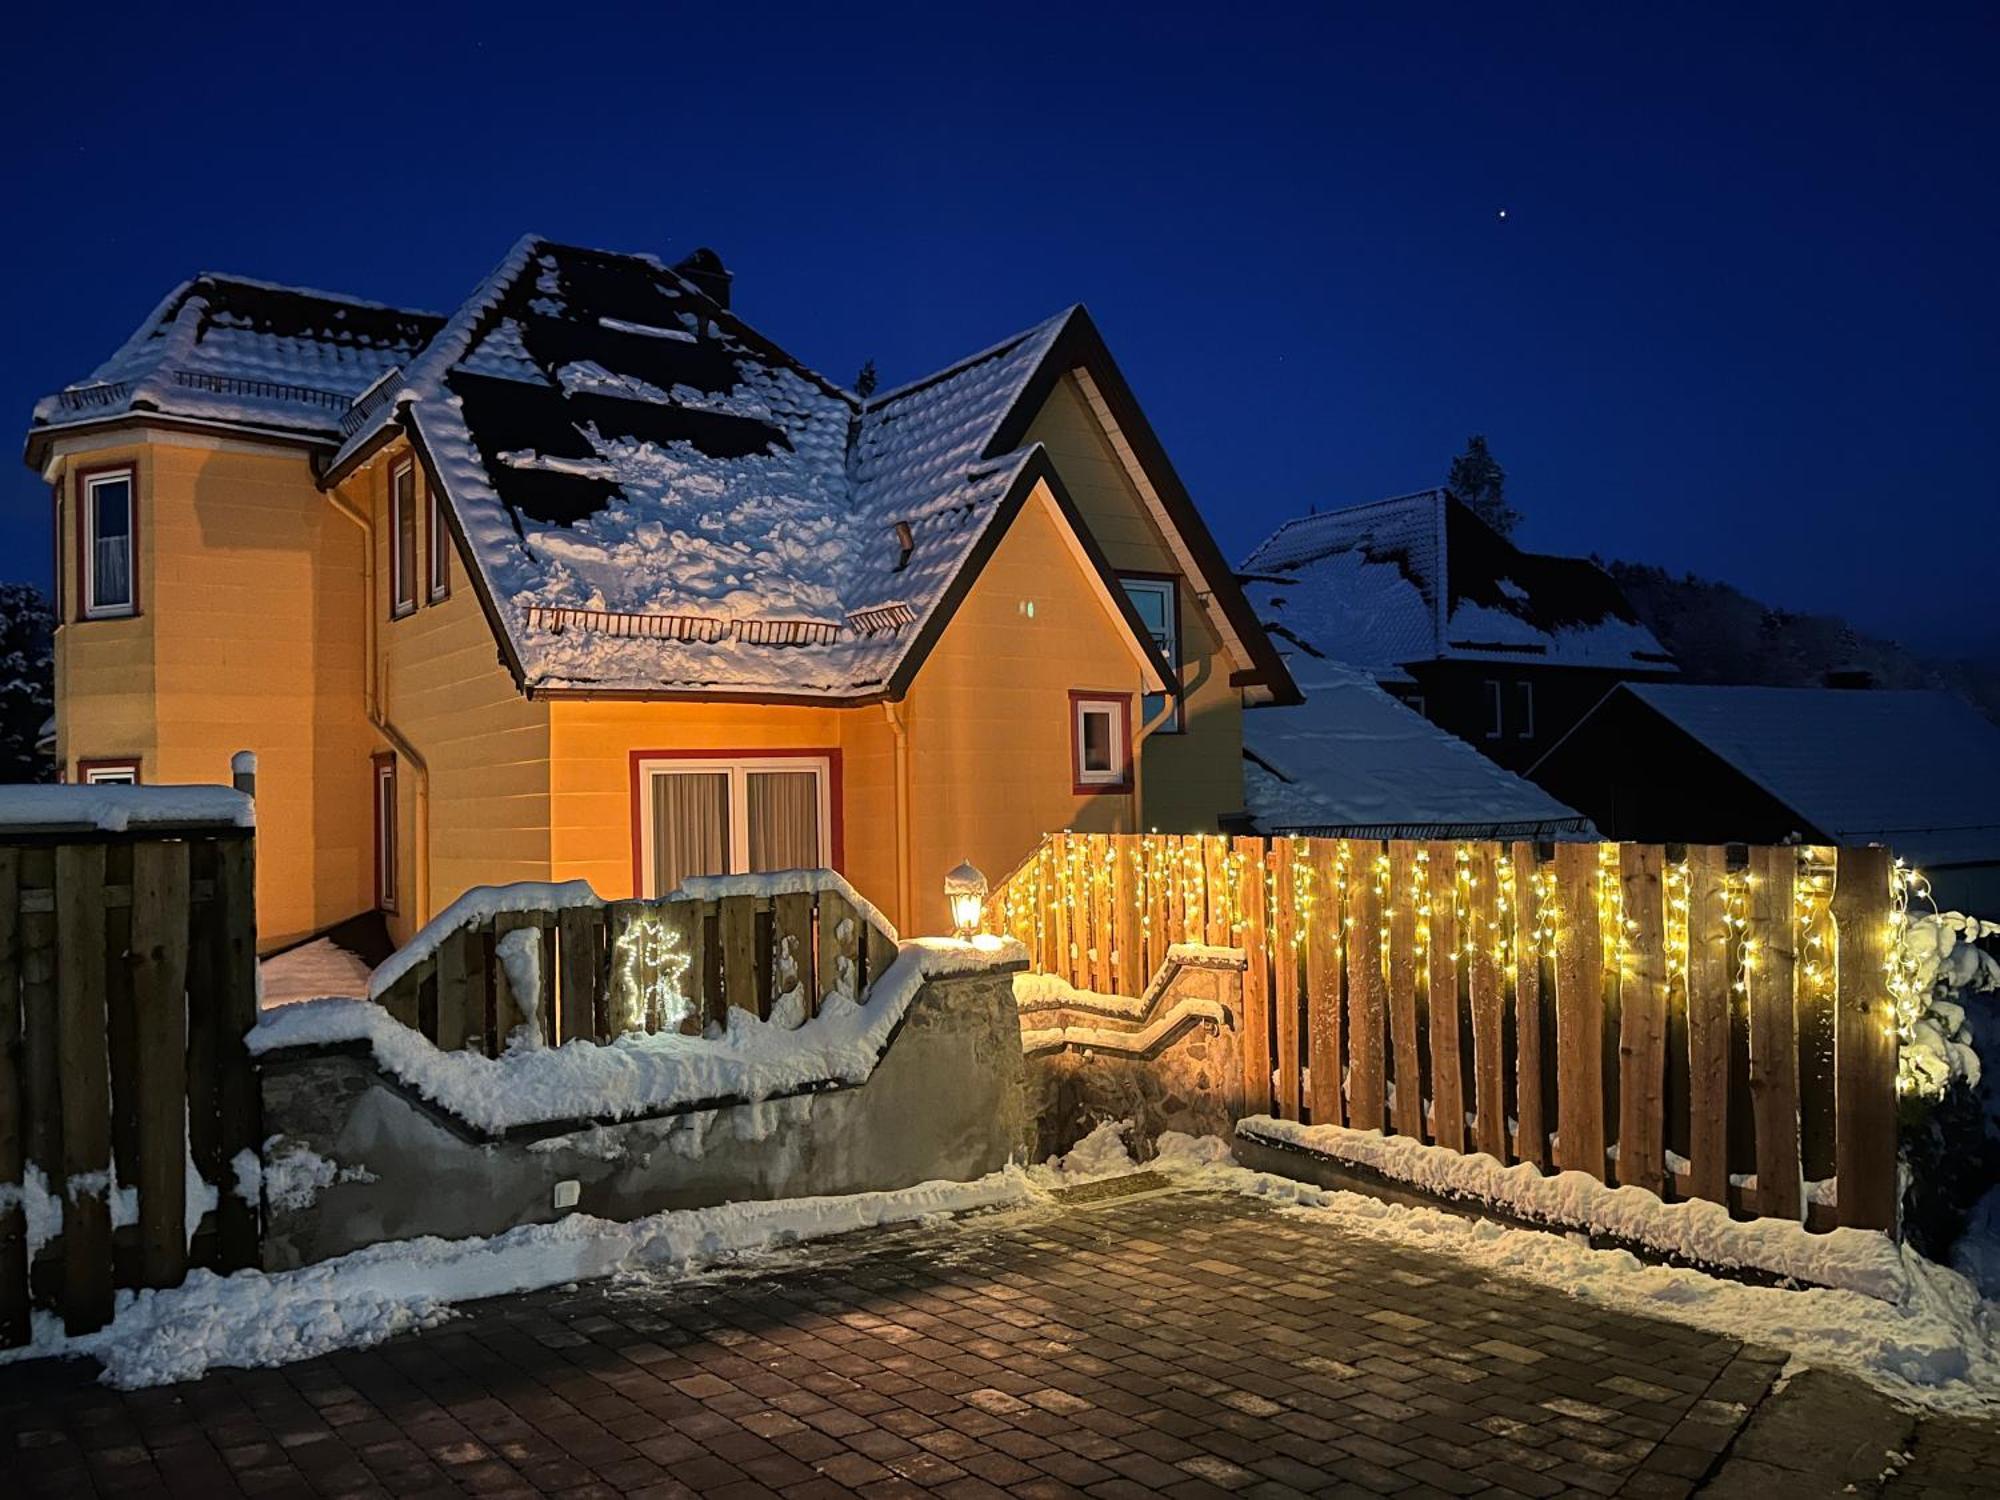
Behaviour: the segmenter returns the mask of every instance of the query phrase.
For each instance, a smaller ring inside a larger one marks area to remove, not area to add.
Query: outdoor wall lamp
[[[956,937],[969,941],[979,926],[989,885],[982,872],[967,860],[948,873],[945,879],[945,889]]]

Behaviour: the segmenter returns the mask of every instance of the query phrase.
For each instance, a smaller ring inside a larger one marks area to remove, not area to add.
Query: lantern
[[[988,889],[987,879],[967,860],[951,871],[945,878],[945,890],[955,933],[961,939],[970,939],[979,926]]]

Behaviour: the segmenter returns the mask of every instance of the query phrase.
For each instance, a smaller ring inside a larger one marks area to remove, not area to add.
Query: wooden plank
[[[60,1005],[56,976],[56,918],[53,899],[55,883],[54,849],[46,847],[21,850],[23,910],[21,919],[24,1113],[23,1130],[26,1159],[40,1165],[49,1180],[50,1192],[60,1195],[63,1190],[60,1083]],[[50,897],[47,905],[38,909],[28,903],[30,894]]]
[[[873,922],[862,922],[862,938],[864,946],[864,982],[870,990],[895,961],[898,954],[897,945]]]
[[[1717,846],[1692,846],[1687,850],[1688,896],[1687,1014],[1689,1063],[1689,1193],[1694,1196],[1725,1205],[1728,1197],[1729,994],[1734,978],[1729,966],[1725,851]]]
[[[1177,925],[1176,941],[1205,942],[1205,935],[1212,920],[1210,913],[1211,903],[1226,907],[1222,885],[1210,883],[1207,852],[1204,846],[1216,842],[1199,835],[1186,835],[1177,839],[1179,866],[1184,875],[1182,908]]]
[[[1416,999],[1416,899],[1414,889],[1416,844],[1398,839],[1389,844],[1388,970],[1387,989],[1395,1087],[1393,1111],[1395,1133],[1420,1141],[1424,1139],[1422,1072]]]
[[[236,1179],[221,1150],[218,1045],[215,1028],[208,1023],[203,998],[215,994],[217,986],[217,946],[205,936],[213,922],[212,907],[218,864],[218,845],[212,840],[196,840],[189,844],[190,907],[187,918],[188,946],[187,991],[188,1021],[184,1052],[189,1155],[197,1172],[205,1182],[231,1184]],[[219,1263],[219,1237],[211,1220],[211,1232],[198,1235],[190,1251],[190,1263],[211,1270]]]
[[[647,905],[644,923],[651,935],[643,973],[647,991],[641,1002],[641,1010],[659,1013],[661,1029],[699,1035],[710,1015],[704,989],[706,972],[705,943],[707,926],[702,902],[669,900]]]
[[[1382,903],[1377,880],[1378,845],[1373,841],[1349,841],[1349,924],[1347,934],[1349,1079],[1348,1084],[1349,1126],[1361,1130],[1383,1130],[1386,1125],[1386,1088],[1384,1046],[1387,1005],[1386,979],[1382,962]]]
[[[413,1029],[418,1027],[418,992],[427,970],[432,967],[434,960],[426,959],[420,961],[402,974],[383,992],[379,1002],[392,1018]]]
[[[815,992],[813,922],[814,896],[809,890],[776,895],[773,900],[773,949],[774,993],[797,992],[797,1018],[802,1022],[814,1013]]]
[[[1203,909],[1207,945],[1227,947],[1236,945],[1237,938],[1232,929],[1227,860],[1229,847],[1227,839],[1221,836],[1204,836],[1194,839],[1202,871],[1201,878],[1208,896]],[[1195,941],[1193,929],[1186,934],[1186,940]]]
[[[1141,919],[1144,897],[1141,841],[1134,835],[1117,839],[1112,896],[1115,938],[1114,951],[1114,973],[1120,993],[1135,996],[1144,995],[1153,971],[1146,966]]]
[[[1796,965],[1793,928],[1797,852],[1791,847],[1756,847],[1750,853],[1749,997],[1750,1025],[1749,1087],[1755,1122],[1755,1148],[1761,1214],[1799,1220],[1801,1209],[1797,1027],[1794,1000]]]
[[[136,1184],[140,1170],[138,1073],[140,1069],[132,970],[130,892],[135,851],[131,843],[113,843],[105,847],[105,880],[122,888],[127,900],[114,906],[107,902],[104,917],[106,1007],[111,1096],[112,1159],[114,1178],[124,1187]]]
[[[1468,991],[1473,1046],[1474,1148],[1504,1163],[1508,1161],[1503,993],[1502,978],[1495,955],[1498,880],[1493,844],[1477,843],[1470,846],[1468,904],[1469,931],[1462,936],[1461,946],[1468,949]]]
[[[1890,854],[1885,848],[1841,849],[1833,898],[1837,961],[1836,1101],[1839,1222],[1844,1226],[1895,1231],[1898,1223],[1897,1126],[1896,1074],[1898,1046],[1894,1010],[1885,975],[1890,929]]]
[[[597,1019],[600,998],[598,994],[599,950],[602,916],[597,909],[570,906],[557,913],[559,984],[556,1015],[558,1045],[574,1039],[598,1039],[600,1035]]]
[[[1557,846],[1555,860],[1557,895],[1560,910],[1556,970],[1558,1113],[1557,1165],[1564,1170],[1581,1170],[1602,1181],[1605,1175],[1602,1050],[1603,1046],[1603,969],[1597,905],[1598,853],[1595,844],[1570,842]]]
[[[1150,835],[1144,840],[1146,905],[1145,960],[1148,983],[1164,962],[1172,940],[1166,924],[1166,884],[1168,869],[1163,843],[1157,835]]]
[[[1625,844],[1620,851],[1627,957],[1621,983],[1620,1036],[1620,1112],[1618,1180],[1664,1196],[1666,1185],[1665,1144],[1665,1092],[1667,1021],[1667,963],[1663,849],[1656,845]]]
[[[21,849],[0,846],[0,1348],[18,1347],[30,1341],[31,1328],[25,1208],[19,1192],[25,1177],[25,1112],[29,1102],[25,1094],[21,983],[21,915],[19,908]]]
[[[819,949],[817,967],[820,1003],[839,993],[855,998],[856,957],[858,934],[858,919],[851,903],[837,891],[823,891],[817,897]]]
[[[1836,1175],[1835,1070],[1835,1032],[1836,1020],[1833,934],[1827,908],[1832,888],[1832,871],[1837,851],[1827,847],[1811,847],[1799,851],[1805,866],[1796,877],[1807,885],[1811,914],[1806,929],[1797,934],[1797,995],[1801,1169],[1807,1181],[1830,1179]]]
[[[1460,946],[1456,901],[1456,845],[1441,840],[1428,845],[1430,880],[1429,901],[1430,915],[1426,991],[1433,1100],[1431,1128],[1436,1145],[1463,1152],[1467,1143],[1460,1028]]]
[[[1050,836],[1051,852],[1052,926],[1053,952],[1049,970],[1072,984],[1076,983],[1076,959],[1072,919],[1074,900],[1073,860],[1070,851],[1070,834],[1059,831]],[[859,996],[859,967],[860,935],[857,926],[854,951],[857,958],[855,995]]]
[[[186,1072],[189,875],[188,847],[184,842],[147,841],[131,847],[133,899],[129,932],[136,1043],[143,1063],[135,1076],[140,1158],[137,1173],[141,1284],[152,1288],[179,1285],[187,1270],[186,1179]]]
[[[1307,1022],[1308,1068],[1310,1078],[1309,1107],[1313,1124],[1344,1124],[1342,1078],[1344,1060],[1340,940],[1344,906],[1336,859],[1336,840],[1312,840],[1309,847],[1313,870],[1313,899],[1306,926]]]
[[[1246,1114],[1267,1114],[1272,1106],[1270,957],[1267,945],[1265,894],[1267,879],[1264,839],[1238,836],[1233,845],[1240,862],[1237,900],[1244,926],[1239,942],[1246,952],[1247,965],[1244,977],[1244,1022],[1241,1038]]]
[[[720,902],[719,939],[721,944],[724,998],[729,1007],[759,1014],[757,969],[763,956],[758,953],[756,943],[756,917],[757,897],[746,895],[723,897]]]
[[[1512,947],[1514,957],[1517,1052],[1516,1100],[1517,1125],[1514,1149],[1518,1158],[1545,1170],[1549,1164],[1547,1116],[1544,1106],[1551,1060],[1543,1046],[1546,1018],[1542,992],[1542,948],[1536,937],[1540,918],[1540,896],[1537,884],[1539,864],[1533,843],[1516,841],[1508,852],[1514,871],[1514,901]]]
[[[447,935],[438,947],[436,971],[437,1021],[436,1045],[443,1051],[457,1050],[464,1047],[469,1029],[468,1018],[472,998],[469,954],[473,936],[463,928]]]
[[[247,836],[219,841],[215,895],[210,905],[209,924],[216,931],[215,984],[207,1020],[215,1028],[220,1149],[224,1162],[233,1162],[241,1151],[258,1155],[263,1137],[258,1075],[244,1039],[257,1022],[257,973],[254,841]],[[261,1261],[259,1211],[233,1192],[219,1194],[217,1263],[224,1272],[258,1265]]]
[[[1272,902],[1270,945],[1276,1057],[1276,1107],[1279,1118],[1298,1121],[1302,1114],[1302,1061],[1299,994],[1300,953],[1295,864],[1299,857],[1290,837],[1271,840]]]
[[[111,1164],[111,1095],[107,1048],[105,920],[102,891],[105,880],[105,845],[60,845],[55,853],[60,1062],[62,1081],[62,1155],[66,1183],[62,1240],[64,1275],[63,1318],[71,1336],[94,1331],[109,1322],[113,1309],[111,1222],[108,1195]]]
[[[605,911],[605,938],[610,957],[607,1002],[608,1022],[607,1035],[612,1039],[643,1027],[642,979],[639,973],[642,937],[638,929],[650,908],[649,903],[634,898],[608,902]]]

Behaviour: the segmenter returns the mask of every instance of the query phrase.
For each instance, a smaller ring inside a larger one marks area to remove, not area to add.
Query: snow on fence
[[[697,1033],[732,1007],[795,1026],[817,1013],[822,999],[839,992],[859,999],[897,957],[897,938],[881,915],[836,873],[824,870],[695,879],[666,899],[601,901],[585,881],[475,888],[437,916],[374,975],[370,998],[443,1049],[471,1048],[497,1057],[523,1021],[551,1045],[579,1039],[607,1042],[634,1030]]]
[[[1241,947],[1248,954],[1242,1026],[1245,1113],[1370,1130],[1643,1187],[1663,1196],[1707,1199],[1743,1213],[1893,1231],[1897,1218],[1897,1020],[1888,973],[1897,903],[1885,849],[1498,843],[1053,834],[989,898],[988,924],[1025,944],[1035,967],[1086,990],[1138,996],[1175,942]]]
[[[243,1037],[257,1019],[253,837],[249,800],[223,788],[31,788],[0,789],[0,1348],[29,1342],[31,1306],[58,1308],[69,1334],[89,1333],[111,1321],[117,1288],[174,1286],[193,1265],[228,1272],[259,1261],[258,1204],[235,1191],[243,1152],[254,1166],[260,1133],[259,1091]]]

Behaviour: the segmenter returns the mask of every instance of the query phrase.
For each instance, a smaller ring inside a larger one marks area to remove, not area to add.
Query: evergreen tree
[[[856,393],[864,399],[870,397],[878,387],[878,376],[874,360],[870,359],[863,364],[855,379],[854,386]]]
[[[47,599],[37,587],[23,583],[0,583],[0,783],[45,782],[53,780],[54,763],[35,749],[42,727],[52,713],[52,613]]]
[[[1504,499],[1505,471],[1492,456],[1484,435],[1473,435],[1468,440],[1465,451],[1452,461],[1446,485],[1450,492],[1501,535],[1511,537],[1522,517]]]

